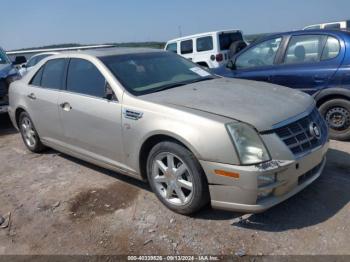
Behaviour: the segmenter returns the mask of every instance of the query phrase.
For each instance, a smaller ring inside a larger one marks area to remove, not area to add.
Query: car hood
[[[264,131],[271,130],[274,125],[304,112],[314,105],[314,101],[312,97],[304,93],[295,90],[280,86],[261,82],[224,78],[217,78],[217,79],[194,83],[187,85],[142,96],[143,99],[160,104],[188,108],[198,110],[251,124],[259,131]]]

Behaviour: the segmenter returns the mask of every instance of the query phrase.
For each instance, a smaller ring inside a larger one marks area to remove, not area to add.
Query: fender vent
[[[144,113],[128,109],[124,109],[123,112],[124,117],[128,119],[137,120],[141,118],[142,118],[143,114]]]

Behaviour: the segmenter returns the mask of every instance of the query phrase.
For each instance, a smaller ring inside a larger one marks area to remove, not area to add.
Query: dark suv
[[[308,30],[306,31],[297,31],[277,34],[269,36],[256,42],[240,52],[229,61],[228,64],[213,71],[217,74],[229,77],[248,79],[273,83],[285,86],[303,91],[313,96],[321,113],[328,123],[330,130],[331,139],[346,140],[350,139],[350,33],[345,31],[321,30]]]

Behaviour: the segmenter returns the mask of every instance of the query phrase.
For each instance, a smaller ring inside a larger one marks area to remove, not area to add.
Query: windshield
[[[0,64],[6,64],[10,63],[10,61],[5,52],[1,49],[0,50]]]
[[[175,54],[168,52],[152,52],[150,53],[145,53],[120,55],[101,57],[101,61],[105,64],[129,92],[135,95],[141,95],[155,92],[195,82],[209,80],[215,77],[197,65]]]
[[[231,33],[223,33],[219,34],[220,51],[221,50],[227,50],[229,49],[231,44],[237,41],[243,41],[243,38],[241,33],[239,32],[233,32]]]

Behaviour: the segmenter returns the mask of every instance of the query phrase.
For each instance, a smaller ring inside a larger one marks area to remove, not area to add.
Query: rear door
[[[235,60],[235,69],[231,71],[232,73],[232,77],[239,78],[261,81],[270,82],[273,75],[276,67],[275,62],[277,55],[278,55],[282,40],[282,37],[278,37],[264,41],[246,49],[237,56]]]
[[[121,128],[121,106],[103,75],[93,63],[85,59],[72,58],[69,63],[66,84],[66,90],[61,92],[58,103],[63,126],[64,134],[67,145],[66,146],[74,151],[89,157],[114,165],[120,165],[123,156]],[[107,99],[107,94],[113,94],[110,98]]]
[[[180,55],[192,61],[193,60],[194,52],[194,46],[193,39],[187,39],[189,40],[184,40],[180,41]]]
[[[292,35],[289,40],[279,65],[276,69],[272,78],[272,82],[277,84],[286,86],[297,89],[312,94],[326,87],[333,76],[341,64],[344,56],[344,52],[341,47],[342,41],[334,36],[322,34],[304,34],[300,35]]]
[[[63,86],[67,61],[66,59],[61,58],[47,61],[39,70],[35,75],[29,84],[28,89],[27,87],[28,92],[27,96],[28,112],[33,121],[36,128],[42,140],[46,140],[55,143],[60,143],[63,139],[63,132],[59,117],[58,107],[57,103],[58,99],[58,95]]]
[[[214,41],[212,36],[210,35],[201,37],[195,39],[195,50],[196,54],[193,60],[193,62],[197,63],[200,65],[208,67],[213,67],[215,66],[211,64],[215,61],[213,61],[214,47]]]

